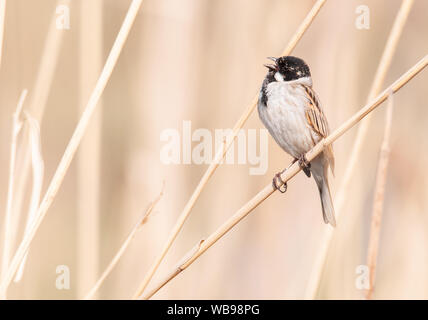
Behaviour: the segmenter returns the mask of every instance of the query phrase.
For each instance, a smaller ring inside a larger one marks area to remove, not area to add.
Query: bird
[[[310,69],[303,59],[292,56],[283,56],[278,58],[268,57],[273,63],[263,65],[268,68],[268,72],[262,84],[258,100],[257,107],[260,119],[278,145],[287,153],[294,158],[293,163],[297,161],[304,172],[309,177],[313,176],[319,190],[324,223],[336,226],[335,214],[328,179],[328,167],[334,176],[334,155],[332,145],[325,147],[323,151],[309,163],[304,155],[322,139],[329,135],[329,125],[318,96],[312,87],[312,79]],[[283,192],[287,191],[287,183],[281,180],[281,175],[285,170],[275,175],[272,182],[273,188]]]

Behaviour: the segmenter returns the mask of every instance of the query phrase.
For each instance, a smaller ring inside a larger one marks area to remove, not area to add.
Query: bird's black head
[[[283,77],[283,81],[290,81],[305,77],[311,77],[310,71],[308,66],[302,59],[292,56],[282,56],[284,57],[277,58],[269,57],[270,60],[274,61],[274,64],[270,64],[264,65],[269,69],[269,73],[273,75],[273,76],[277,73]]]

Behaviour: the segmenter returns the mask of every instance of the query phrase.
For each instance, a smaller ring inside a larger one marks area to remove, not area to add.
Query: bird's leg
[[[280,172],[275,175],[272,182],[272,185],[275,190],[279,190],[281,193],[285,193],[287,190],[287,182],[282,180],[281,175],[291,167],[295,162],[299,161],[299,164],[307,176],[310,177],[311,174],[309,168],[310,168],[310,164],[306,159],[304,155],[300,158],[302,159],[297,159],[295,158],[287,168]],[[301,164],[301,160],[303,164],[302,166]]]
[[[310,170],[311,166],[310,162],[308,162],[304,154],[298,159],[295,159],[295,161],[297,160],[299,164],[300,167],[306,175],[306,176],[310,178],[311,176],[311,172]]]
[[[285,193],[287,190],[287,182],[286,182],[281,179],[281,175],[285,170],[281,172],[276,174],[273,179],[272,184],[272,185],[275,190],[279,190],[281,193]]]

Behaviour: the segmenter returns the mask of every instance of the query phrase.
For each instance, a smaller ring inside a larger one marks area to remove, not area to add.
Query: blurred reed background
[[[279,55],[315,1],[255,0],[145,0],[86,135],[59,191],[31,246],[22,280],[9,286],[8,299],[81,299],[95,282],[116,253],[146,207],[160,192],[165,181],[164,195],[148,220],[99,291],[97,298],[127,299],[132,296],[161,249],[172,227],[205,170],[207,165],[164,165],[160,160],[160,152],[165,143],[160,140],[161,131],[170,128],[182,131],[183,120],[191,120],[192,130],[231,128],[258,90],[264,77],[266,57]],[[29,91],[23,108],[40,122],[42,151],[45,167],[43,189],[44,193],[93,89],[131,2],[127,0],[45,0],[41,1],[7,0],[3,53],[0,75],[0,191],[1,216],[3,221],[7,198],[12,120],[21,91],[26,87]],[[300,174],[290,182],[286,195],[275,193],[191,266],[153,297],[160,299],[286,299],[303,298],[323,230],[330,227],[323,224],[318,192],[314,181]],[[379,251],[374,298],[428,299],[428,174],[424,167],[428,157],[426,92],[428,75],[425,70],[395,95],[390,157]],[[310,64],[315,89],[319,95],[333,130],[365,104],[376,69],[401,1],[397,0],[342,1],[328,0],[293,52]],[[347,200],[331,246],[316,299],[361,299],[365,293],[356,287],[356,267],[366,263],[366,259],[377,164],[384,128],[386,107],[382,106],[373,113],[369,133],[347,194]],[[222,165],[211,179],[153,281],[162,278],[195,243],[208,235],[270,181],[274,174],[287,166],[291,160],[269,137],[269,168],[263,176],[248,175],[251,165]],[[427,29],[428,1],[415,0],[382,88],[390,84],[428,52]],[[333,195],[337,193],[356,133],[355,127],[335,143],[336,175],[330,179]],[[15,182],[25,196],[12,249],[12,254],[22,238],[31,190],[31,173],[27,183]],[[53,29],[57,5],[70,5],[70,30]],[[370,8],[370,30],[360,30],[355,27],[356,9],[362,3]],[[55,285],[58,264],[70,267],[70,290],[58,290]],[[263,128],[255,112],[244,128]],[[3,243],[4,230],[2,222],[0,235]]]

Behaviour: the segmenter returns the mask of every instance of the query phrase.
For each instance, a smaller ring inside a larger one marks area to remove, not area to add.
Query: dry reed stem
[[[172,279],[188,267],[207,250],[245,217],[261,203],[276,191],[270,183],[240,209],[221,226],[204,241],[199,242],[197,246],[197,250],[186,260],[171,272],[141,299],[148,299],[156,293],[161,288]],[[428,65],[428,54],[411,68],[383,92],[356,113],[327,137],[318,143],[316,146],[306,153],[306,159],[309,161],[313,160],[319,153],[323,151],[325,147],[331,144],[365,117],[383,102],[386,100],[390,92],[396,92]],[[281,174],[281,180],[287,182],[292,178],[301,170],[299,164],[295,161],[285,172]]]
[[[26,233],[13,259],[5,277],[0,284],[0,293],[6,290],[25,255],[28,250],[35,235],[58,191],[85,132],[93,113],[116,64],[131,28],[142,3],[142,0],[133,0],[130,6],[126,16],[100,76],[85,109],[67,146],[63,156],[53,177],[45,195],[39,207],[37,216],[40,218],[32,226],[28,233]]]
[[[58,59],[64,36],[67,33],[63,30],[58,30],[56,27],[56,12],[54,11],[52,15],[45,42],[35,81],[30,91],[29,103],[27,110],[41,125],[46,105],[48,99],[56,68]],[[16,188],[17,192],[15,196],[15,201],[14,206],[16,212],[21,212],[21,208],[25,194],[25,189],[28,182],[29,172],[31,162],[29,149],[27,149],[22,156],[23,159],[20,168],[20,174],[14,178],[16,178]],[[71,0],[57,0],[55,7],[61,5],[70,6]]]
[[[38,207],[39,207],[42,190],[44,174],[44,162],[42,156],[41,144],[40,127],[37,120],[24,111],[24,116],[29,128],[29,148],[31,151],[32,169],[33,173],[32,182],[32,188],[29,208],[28,213],[26,226],[24,234],[28,231],[32,224],[38,219],[37,214]],[[28,251],[20,265],[15,277],[14,282],[19,282],[22,278],[28,253]]]
[[[254,110],[256,106],[258,98],[258,94],[256,94],[251,103],[245,110],[235,125],[230,135],[225,138],[221,148],[216,154],[214,159],[205,172],[177,220],[177,221],[170,233],[166,242],[163,247],[161,252],[145,276],[144,280],[138,288],[134,295],[134,299],[140,296],[146,288],[177,236],[184,224],[202,191],[217,168],[225,156],[230,147],[233,143],[238,133]],[[318,0],[307,15],[290,41],[282,53],[282,55],[289,55],[295,47],[318,13],[326,0]]]
[[[18,136],[23,126],[23,122],[21,119],[22,110],[28,91],[27,89],[24,89],[21,94],[16,110],[13,115],[11,142],[10,154],[9,169],[9,175],[7,199],[4,227],[4,238],[2,260],[2,279],[5,277],[9,264],[11,248],[14,240],[12,235],[11,224],[13,212],[12,207],[14,200],[16,161],[17,146]],[[0,295],[4,295],[1,291]]]
[[[394,54],[401,34],[414,0],[403,0],[394,22],[374,78],[367,101],[371,101],[380,91]],[[339,221],[344,206],[350,182],[356,167],[363,143],[365,139],[370,122],[370,117],[360,125],[357,133],[342,181],[337,193],[335,201],[336,220]],[[317,250],[317,254],[311,270],[305,295],[305,299],[314,299],[318,290],[328,251],[333,237],[334,229],[326,228],[321,238],[321,247]]]
[[[99,254],[100,250],[100,176],[102,132],[102,101],[99,101],[97,112],[93,115],[91,123],[80,145],[76,160],[77,164],[77,221],[79,237],[77,237],[77,246],[78,262],[77,269],[79,276],[77,282],[77,297],[82,298],[90,289],[92,284],[96,282],[99,276],[100,268]],[[83,112],[93,81],[100,73],[103,63],[103,0],[80,1],[80,57],[79,70],[80,102],[79,112]]]
[[[378,166],[376,179],[376,183],[374,195],[372,216],[367,258],[367,265],[369,269],[369,277],[370,283],[369,288],[366,292],[366,299],[372,299],[374,287],[376,268],[376,264],[378,253],[382,216],[384,205],[385,188],[390,151],[390,140],[392,124],[393,108],[393,97],[392,92],[388,98],[388,105],[387,109],[383,141],[381,146]]]
[[[28,109],[40,123],[42,121],[47,99],[48,98],[54,74],[58,59],[64,33],[62,30],[57,30],[56,25],[56,14],[54,11],[51,21],[45,43],[41,60],[35,82],[33,88]],[[22,153],[23,161],[19,170],[20,174],[13,177],[16,191],[14,195],[14,201],[10,209],[17,213],[21,212],[24,195],[25,186],[28,180],[29,169],[31,164],[30,149],[28,148]],[[4,23],[4,8],[5,0],[1,0],[0,5],[0,13],[1,25]],[[55,6],[64,5],[70,6],[71,0],[58,0]],[[10,249],[6,249],[3,255],[10,256]],[[0,36],[3,37],[3,26],[0,27]],[[3,257],[3,264],[9,261],[9,257],[6,261]],[[9,244],[5,244],[5,247],[9,247]],[[7,238],[10,238],[10,231]],[[1,51],[0,53],[0,62],[1,60]],[[9,225],[9,229],[13,228]]]
[[[101,276],[92,288],[86,295],[84,299],[87,300],[93,299],[95,294],[100,287],[116,265],[129,245],[135,237],[138,231],[140,231],[142,226],[147,222],[149,217],[153,211],[155,207],[162,197],[163,196],[164,184],[160,193],[156,199],[150,203],[148,207],[138,220],[136,224],[133,228],[124,242],[117,253],[111,261]]]

